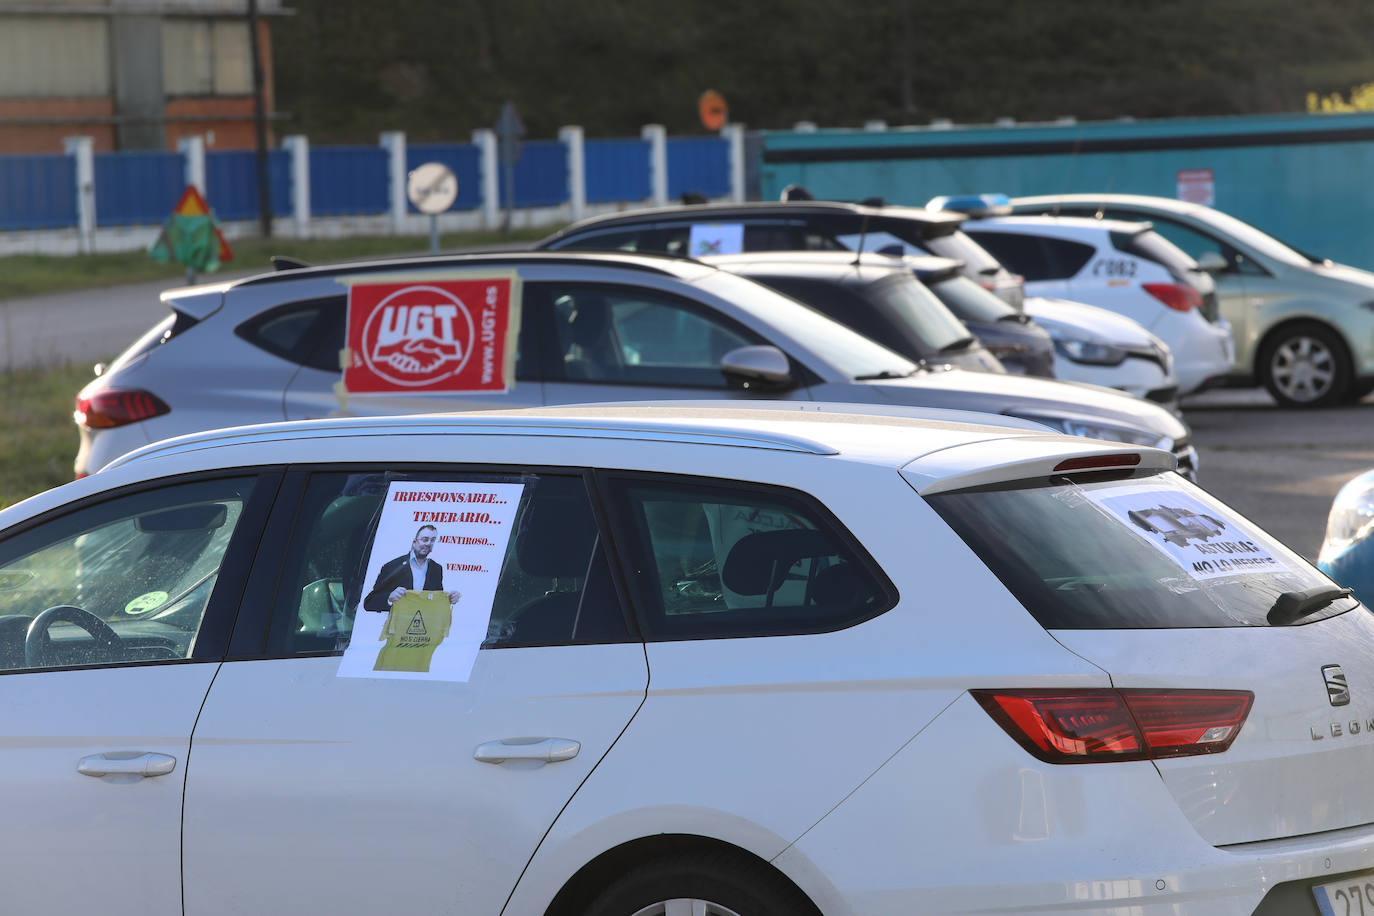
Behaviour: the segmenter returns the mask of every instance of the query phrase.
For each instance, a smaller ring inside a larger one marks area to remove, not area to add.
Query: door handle
[[[569,739],[555,738],[532,739],[512,738],[492,741],[479,745],[474,752],[474,758],[480,762],[491,763],[499,763],[511,760],[533,760],[547,762],[555,762],[572,759],[580,752],[580,742]]]
[[[175,770],[176,758],[166,754],[147,752],[106,752],[85,757],[78,762],[77,771],[84,775],[95,777],[111,775],[134,775],[148,777],[170,774]]]

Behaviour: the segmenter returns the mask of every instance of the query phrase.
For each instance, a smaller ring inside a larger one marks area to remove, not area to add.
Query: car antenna
[[[860,237],[855,259],[851,266],[858,267],[861,265],[861,260],[864,247],[869,219],[869,214],[866,209],[862,217]]]

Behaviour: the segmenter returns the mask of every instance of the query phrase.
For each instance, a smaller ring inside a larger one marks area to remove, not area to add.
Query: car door
[[[551,343],[544,353],[544,394],[547,405],[649,399],[756,398],[763,396],[810,399],[802,387],[776,393],[733,387],[720,369],[723,356],[737,348],[770,343],[751,331],[697,303],[657,290],[621,284],[563,283],[528,283],[525,296],[538,296],[551,329],[546,336]]]
[[[436,472],[396,468],[292,472],[286,487],[299,492],[299,508],[276,517],[251,582],[230,654],[202,710],[194,736],[195,763],[188,772],[184,832],[185,914],[240,912],[301,915],[358,912],[498,914],[552,821],[636,714],[648,685],[644,650],[625,613],[597,517],[581,472],[489,468]],[[361,634],[380,616],[359,608],[359,595],[391,590],[377,562],[411,549],[432,538],[428,560],[442,564],[445,590],[462,593],[450,607],[452,632],[486,620],[486,636],[459,680],[419,670],[437,664],[445,639],[424,666],[392,666],[399,656]],[[505,500],[451,515],[475,518],[509,512],[512,524],[481,530],[445,518],[412,533],[411,514],[427,507],[397,493],[468,493],[485,489]],[[376,667],[349,668],[371,645]]]
[[[0,834],[0,873],[5,883],[4,910],[13,913],[95,913],[165,916],[181,915],[181,808],[192,726],[224,652],[248,559],[255,548],[275,476],[240,474],[230,477],[174,481],[107,494],[43,518],[0,541],[0,704],[6,712],[0,727],[0,757],[5,771],[0,798],[10,828]]]

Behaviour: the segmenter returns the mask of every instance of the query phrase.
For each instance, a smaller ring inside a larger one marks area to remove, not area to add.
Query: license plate
[[[1374,916],[1374,871],[1350,876],[1343,880],[1326,884],[1314,886],[1312,890],[1318,907],[1323,916]]]

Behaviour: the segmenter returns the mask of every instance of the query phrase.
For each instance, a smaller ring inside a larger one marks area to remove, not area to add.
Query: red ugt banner
[[[355,282],[350,287],[346,338],[348,353],[343,382],[348,392],[501,392],[513,387],[515,344],[519,329],[519,277],[513,273],[466,275],[461,279],[418,279],[380,283]]]

